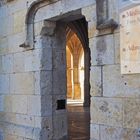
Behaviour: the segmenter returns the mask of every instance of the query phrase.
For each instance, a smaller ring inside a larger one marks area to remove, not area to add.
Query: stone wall
[[[28,5],[27,1],[23,0],[16,0],[3,5],[0,9],[0,140],[20,140],[39,139],[39,135],[41,127],[41,98],[39,90],[39,77],[40,73],[39,70],[40,66],[41,50],[38,48],[30,51],[26,51],[18,46],[25,40],[25,18],[27,10],[29,5]]]
[[[90,127],[91,133],[91,140],[139,140],[140,138],[139,134],[140,122],[140,107],[139,109],[140,101],[139,99],[140,95],[140,74],[126,75],[121,75],[120,64],[120,36],[119,27],[112,33],[107,29],[102,31],[92,30],[95,29],[94,20],[91,24],[92,19],[96,19],[95,17],[91,18],[94,14],[92,13],[94,8],[90,8],[83,9],[83,13],[89,17],[90,24],[89,33],[89,41],[90,45],[89,46],[91,50],[91,73],[90,77],[91,89],[91,129]],[[114,19],[119,25],[119,13],[120,13],[119,1],[114,0],[110,0],[108,9],[109,15],[108,19]],[[87,14],[91,12],[91,15]]]
[[[4,5],[2,4],[0,8],[0,140],[43,140],[47,138],[50,140],[54,140],[62,136],[64,131],[59,127],[63,124],[62,120],[66,121],[65,118],[65,112],[59,113],[55,109],[57,104],[53,104],[56,99],[62,99],[62,96],[49,96],[52,93],[51,75],[52,63],[55,64],[52,60],[52,53],[46,53],[51,51],[50,47],[42,48],[51,41],[49,38],[44,40],[40,34],[41,30],[44,25],[44,20],[53,17],[57,17],[74,10],[82,8],[82,13],[88,22],[89,44],[91,52],[91,71],[90,75],[91,91],[91,140],[139,140],[138,133],[138,128],[140,128],[140,74],[130,75],[121,75],[120,73],[119,32],[119,28],[114,31],[114,33],[104,32],[99,33],[96,29],[96,6],[94,1],[90,0],[84,0],[79,2],[79,0],[74,4],[73,0],[63,0],[49,6],[41,8],[35,16],[35,46],[33,50],[28,50],[18,47],[26,40],[26,31],[25,20],[27,11],[34,0],[14,0]],[[112,18],[119,23],[119,5],[118,0],[109,0],[108,15],[109,20]],[[57,85],[60,77],[58,77],[58,81],[54,81]],[[57,93],[58,86],[55,89]],[[47,76],[47,80],[43,78]],[[48,96],[44,96],[47,92]],[[57,54],[59,58],[59,51]],[[53,134],[54,139],[51,138]]]

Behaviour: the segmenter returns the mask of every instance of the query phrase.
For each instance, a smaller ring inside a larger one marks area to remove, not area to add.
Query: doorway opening
[[[49,117],[50,117],[51,121],[50,121],[52,128],[50,132],[50,136],[51,136],[53,140],[64,139],[72,140],[76,139],[83,140],[89,140],[90,134],[90,113],[89,109],[90,101],[90,86],[89,82],[90,70],[90,50],[88,44],[88,27],[85,19],[79,12],[79,16],[73,13],[73,14],[69,13],[70,17],[65,15],[62,17],[57,17],[45,22],[47,24],[43,27],[42,32],[42,41],[44,46],[43,49],[42,54],[46,59],[42,59],[42,62],[46,69],[45,73],[46,75],[44,76],[44,70],[42,77],[42,84],[44,84],[44,78],[46,79],[47,83],[45,83],[46,89],[42,88],[43,92],[51,93],[43,95],[47,98],[43,98],[41,100],[48,99],[50,110],[52,111]],[[42,110],[43,114],[46,109],[46,105],[42,104]],[[80,103],[75,102],[75,100],[81,101]],[[72,50],[72,48],[74,45],[76,49]],[[69,101],[73,102],[69,104]],[[67,55],[65,54],[67,50]],[[67,103],[68,98],[68,105]]]
[[[72,30],[70,31],[72,36],[71,37],[67,42],[66,48],[67,72],[67,102],[70,103],[83,103],[84,101],[84,52],[83,47],[81,42],[75,33]]]
[[[67,74],[67,98],[68,118],[68,139],[71,140],[77,140],[75,139],[84,140],[89,140],[90,138],[90,113],[89,109],[90,103],[90,86],[89,82],[90,64],[90,51],[88,47],[88,27],[85,18],[81,18],[83,19],[76,20],[68,23],[66,31],[66,56],[67,70],[66,68]]]

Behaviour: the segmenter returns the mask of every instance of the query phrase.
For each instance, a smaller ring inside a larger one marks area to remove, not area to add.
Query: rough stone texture
[[[115,33],[114,35],[114,39],[115,51],[115,62],[116,64],[120,64],[120,34],[119,33]]]
[[[99,97],[92,97],[91,100],[91,123],[102,124],[113,126],[120,126],[121,128],[123,121],[123,110],[122,99],[103,98]]]
[[[39,9],[35,15],[34,22],[34,33],[29,29],[29,38],[34,37],[34,50],[27,50],[18,46],[25,42],[26,36],[26,30],[27,26],[25,24],[26,13],[30,6],[35,0],[14,0],[7,3],[0,1],[0,140],[55,140],[62,139],[66,140],[67,130],[67,125],[66,110],[57,110],[57,100],[66,99],[66,78],[65,49],[65,25],[62,23],[56,26],[55,30],[50,29],[51,33],[47,37],[48,30],[43,30],[43,35],[41,32],[45,25],[44,21],[53,18],[53,21],[67,17],[67,21],[71,13],[74,15],[74,19],[78,18],[77,11],[86,18],[88,25],[88,30],[89,46],[91,53],[91,64],[90,81],[91,89],[90,93],[91,97],[91,140],[139,140],[138,133],[138,128],[140,128],[140,74],[126,75],[120,75],[120,57],[119,28],[112,32],[103,30],[101,35],[96,29],[97,20],[104,17],[108,20],[113,19],[119,23],[119,14],[121,10],[119,4],[120,1],[116,0],[108,0],[109,7],[105,7],[102,9],[96,5],[95,0],[54,0],[52,4],[49,4]],[[97,18],[96,8],[101,11],[106,10],[107,13]]]
[[[96,12],[96,5],[90,5],[90,6],[83,8],[82,9],[82,13],[85,17],[88,23],[88,36],[89,38],[93,38],[96,34],[96,25],[97,19],[96,14],[95,10]]]
[[[103,78],[104,76],[103,85],[103,90],[104,88],[103,95],[106,97],[131,97],[135,98],[136,97],[140,97],[140,87],[139,85],[140,81],[140,77],[139,73],[138,75],[121,75],[120,72],[120,66],[118,65],[107,65],[109,66],[104,66],[103,69]]]
[[[16,74],[11,74],[10,77],[10,89],[11,93],[16,94],[34,94],[34,73],[20,73]]]
[[[96,38],[94,38],[90,39],[91,56],[91,64],[94,65],[103,65],[114,64],[114,54],[115,56],[114,48],[114,44],[113,35],[105,35],[107,36],[103,36]]]
[[[103,139],[104,140],[140,140],[140,139],[137,135],[137,130],[131,129],[124,129],[117,127],[102,126],[100,126],[101,134],[101,140]]]
[[[123,124],[125,128],[132,128],[136,129],[140,127],[140,99],[124,99],[124,113],[123,111],[124,120]]]
[[[90,88],[91,96],[102,96],[102,89],[103,91],[102,86],[102,67],[98,66],[99,67],[91,67],[90,76],[91,90]]]
[[[100,126],[95,124],[91,124],[90,127],[90,140],[99,140],[100,138]]]

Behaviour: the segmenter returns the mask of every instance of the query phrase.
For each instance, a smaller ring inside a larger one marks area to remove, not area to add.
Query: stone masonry
[[[85,17],[88,24],[88,29],[89,47],[91,52],[90,83],[91,87],[90,92],[91,96],[90,115],[91,113],[90,128],[90,140],[140,140],[140,74],[125,75],[121,75],[120,68],[120,32],[119,27],[120,1],[118,0],[68,0],[1,0],[0,3],[0,140],[67,140],[67,114],[66,110],[57,110],[57,101],[66,99],[66,78],[65,74],[66,70],[65,50],[65,23],[56,22],[62,18],[68,16],[73,12],[78,13],[77,10]]]

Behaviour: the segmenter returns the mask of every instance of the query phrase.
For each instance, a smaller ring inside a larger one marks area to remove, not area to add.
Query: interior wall
[[[73,60],[72,55],[68,46],[66,44],[66,53],[67,67],[67,99],[72,99],[73,97]]]
[[[83,90],[84,85],[80,80],[80,76],[83,76],[83,82],[84,80],[84,58],[83,61],[83,75],[79,75],[81,74],[80,65],[81,62],[82,64],[81,60],[81,56],[80,55],[85,52],[83,52],[83,47],[81,42],[75,33],[71,33],[72,35],[68,41],[67,39],[67,49],[66,47],[67,53],[66,52],[67,62],[67,94],[68,94],[70,98],[67,99],[69,99],[83,101],[80,99],[84,98],[84,91],[81,90],[81,86]],[[74,32],[70,29],[71,31],[69,32]],[[83,96],[82,98],[82,94],[83,92]]]

